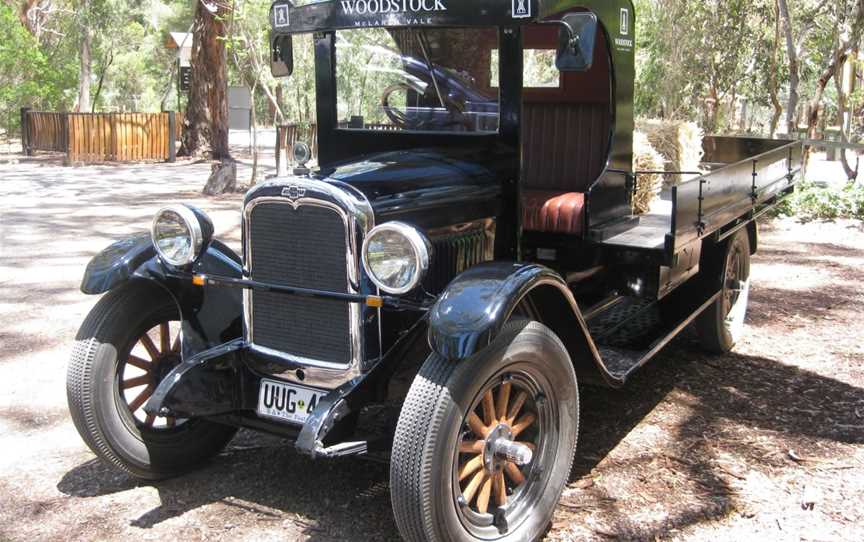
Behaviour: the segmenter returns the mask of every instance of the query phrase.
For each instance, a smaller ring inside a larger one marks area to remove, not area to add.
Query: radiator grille
[[[290,204],[279,202],[257,203],[248,219],[251,275],[253,279],[289,286],[317,289],[343,293],[348,291],[346,232],[342,217],[333,209],[306,204],[295,209]],[[257,345],[307,359],[348,365],[351,355],[349,303],[266,292],[253,291],[251,295],[251,318],[252,340]]]

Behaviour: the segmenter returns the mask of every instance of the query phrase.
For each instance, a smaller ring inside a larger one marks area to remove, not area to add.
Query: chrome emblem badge
[[[283,188],[282,192],[282,196],[287,198],[292,201],[296,201],[304,197],[306,193],[306,189],[300,186],[296,185],[293,185]]]

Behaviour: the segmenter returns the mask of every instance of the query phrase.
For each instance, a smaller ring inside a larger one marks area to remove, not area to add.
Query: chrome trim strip
[[[255,207],[264,203],[284,204],[295,210],[304,205],[313,205],[334,211],[342,219],[346,234],[346,261],[347,277],[346,292],[358,295],[360,288],[360,257],[359,250],[365,237],[374,226],[374,215],[371,205],[362,193],[344,183],[328,182],[299,177],[291,177],[260,185],[252,189],[246,197],[252,200],[243,211],[244,253],[244,275],[252,277],[251,261],[252,249],[250,225],[251,214]],[[309,359],[257,345],[253,342],[252,291],[244,289],[243,297],[244,307],[244,336],[251,350],[303,366],[305,375],[303,380],[298,379],[294,370],[275,376],[303,385],[333,389],[359,376],[361,372],[363,352],[362,307],[357,303],[349,303],[350,359],[343,364]],[[270,196],[255,198],[255,193],[268,188],[285,188],[298,187],[303,189],[304,197],[297,198]]]

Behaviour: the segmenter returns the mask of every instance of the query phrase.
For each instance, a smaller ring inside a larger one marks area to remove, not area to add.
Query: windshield
[[[401,130],[433,132],[495,133],[498,129],[499,104],[497,70],[493,74],[492,51],[498,49],[498,34],[495,28],[449,29],[400,29],[364,28],[336,33],[337,110],[340,128],[374,130]]]

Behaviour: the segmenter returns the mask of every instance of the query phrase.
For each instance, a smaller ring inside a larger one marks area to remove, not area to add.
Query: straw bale
[[[702,142],[704,134],[697,124],[691,122],[664,120],[641,119],[636,121],[636,129],[644,133],[655,150],[663,156],[665,163],[665,172],[698,172],[703,154]],[[666,174],[664,181],[664,188],[668,188],[697,175]]]
[[[632,203],[634,214],[644,214],[649,212],[653,201],[662,191],[664,179],[662,174],[656,173],[646,173],[636,175],[636,183]],[[633,138],[634,148],[634,171],[653,172],[664,171],[664,157],[656,151],[650,143],[646,134],[636,131]]]

